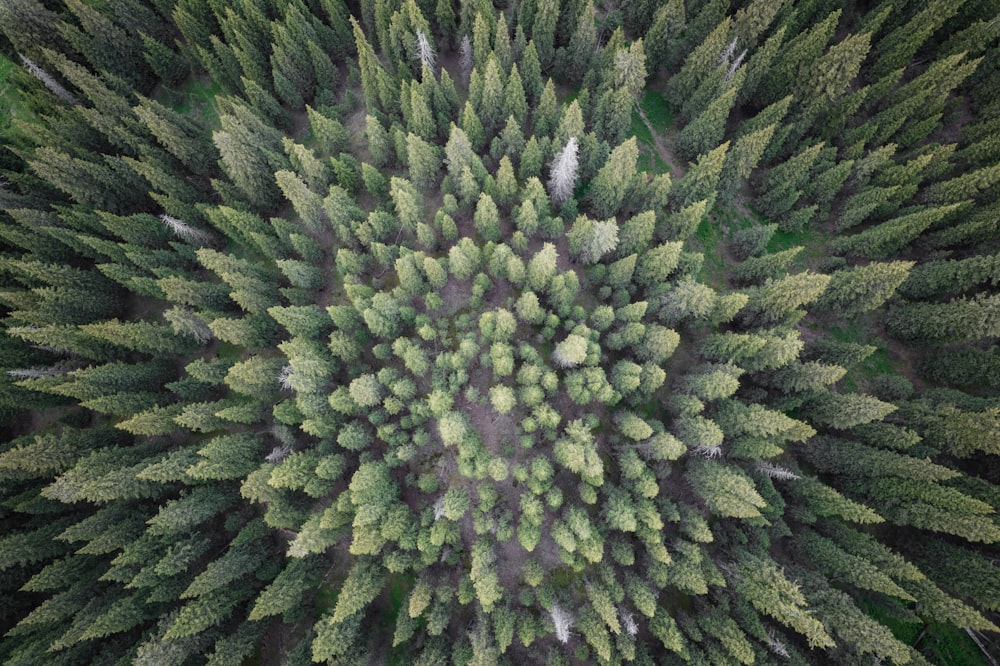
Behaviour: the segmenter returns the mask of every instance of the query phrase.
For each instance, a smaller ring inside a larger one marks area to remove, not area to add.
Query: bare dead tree
[[[266,462],[271,463],[278,463],[285,459],[290,453],[292,449],[291,444],[279,444],[273,448],[271,452],[265,457]]]
[[[721,446],[713,446],[699,445],[689,451],[694,455],[710,459],[720,458],[724,455]]]
[[[40,81],[55,95],[64,101],[72,105],[79,105],[80,101],[55,80],[52,76],[31,60],[22,54],[18,54],[29,73]]]
[[[571,197],[576,183],[578,167],[578,142],[576,137],[570,137],[565,146],[554,157],[550,166],[550,175],[548,183],[550,198],[555,206],[559,206]]]
[[[730,65],[724,78],[724,82],[728,82],[731,78],[737,69],[739,68],[748,52],[746,48]]]
[[[763,461],[759,461],[755,464],[757,469],[773,479],[780,480],[799,480],[801,476],[787,469],[774,464]]]
[[[436,64],[436,54],[433,47],[430,43],[427,37],[423,31],[418,29],[417,32],[417,50],[414,56],[425,65],[434,73]]]
[[[461,74],[466,85],[469,83],[473,67],[473,54],[471,42],[468,35],[464,35],[460,44],[460,57],[459,61]]]
[[[7,373],[9,376],[21,379],[30,379],[65,375],[70,369],[57,365],[46,368],[34,368],[16,369],[8,370]]]
[[[622,624],[629,636],[635,636],[638,632],[638,625],[632,612],[620,606],[618,609],[620,619]]]
[[[189,242],[203,245],[212,242],[212,237],[209,233],[191,226],[179,219],[164,213],[159,216],[159,219],[178,237]]]
[[[444,505],[444,497],[442,496],[435,501],[433,505],[434,513],[434,519],[435,521],[439,520],[445,516]]]
[[[737,39],[735,36],[733,39],[720,53],[717,61],[717,65],[720,66],[730,61],[734,53],[737,46]]]
[[[170,323],[174,332],[180,335],[186,335],[193,338],[200,344],[206,344],[214,338],[214,334],[209,326],[190,308],[175,306],[164,312],[164,316]]]
[[[573,618],[571,614],[560,607],[557,603],[553,603],[550,613],[555,629],[557,639],[562,643],[568,643],[570,635],[570,630],[573,624]]]
[[[277,380],[283,390],[290,390],[293,388],[291,380],[292,376],[294,373],[293,369],[291,365],[285,365],[279,373]]]
[[[768,649],[775,654],[785,659],[789,659],[790,655],[783,641],[781,641],[774,630],[770,629],[769,628],[768,633],[769,638]]]

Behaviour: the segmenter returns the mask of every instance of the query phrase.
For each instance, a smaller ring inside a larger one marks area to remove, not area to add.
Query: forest
[[[0,662],[7,666],[523,665],[999,665],[1000,638],[1000,0],[0,0]]]

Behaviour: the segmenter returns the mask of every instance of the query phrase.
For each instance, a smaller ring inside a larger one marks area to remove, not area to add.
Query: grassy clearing
[[[174,111],[191,117],[204,123],[206,127],[219,128],[219,115],[215,99],[222,91],[221,84],[207,77],[196,77],[189,78],[187,82],[175,91],[164,92],[161,102],[170,106]]]
[[[667,172],[669,168],[660,156],[656,148],[655,140],[648,126],[637,111],[633,110],[631,117],[631,132],[637,139],[640,151],[639,162],[640,170],[656,174]]]
[[[799,270],[810,269],[816,269],[819,263],[828,256],[825,248],[831,237],[829,233],[817,228],[810,228],[805,230],[793,231],[777,230],[767,246],[767,252],[778,252],[802,245],[804,249],[798,256],[794,264]],[[766,221],[758,215],[759,219],[763,225]]]
[[[647,90],[640,103],[642,109],[651,124],[654,131],[658,133],[663,133],[673,127],[674,120],[670,111],[667,103],[662,94],[653,90]]]
[[[32,114],[23,103],[11,78],[18,65],[5,57],[0,56],[0,132],[6,133],[14,117],[25,121],[30,120]]]
[[[877,346],[877,350],[861,363],[849,369],[846,375],[839,382],[844,389],[854,392],[867,386],[879,375],[900,374],[901,363],[892,359],[884,346],[885,340],[877,333],[874,321],[871,315],[844,321],[842,325],[816,325],[837,341]]]
[[[15,66],[13,62],[1,56],[0,57],[0,130],[4,130],[9,126],[12,115],[13,108],[16,103],[16,98],[13,85],[10,81],[10,75]]]
[[[702,252],[705,258],[699,277],[700,281],[716,289],[721,290],[726,288],[725,277],[727,266],[725,255],[725,244],[730,234],[737,230],[753,226],[758,222],[754,216],[745,214],[730,206],[719,204],[711,214],[702,220],[691,240],[692,249]]]
[[[411,572],[406,574],[393,574],[390,578],[387,586],[388,598],[388,606],[383,612],[379,621],[380,625],[387,630],[392,628],[413,585],[415,578]],[[394,666],[412,663],[413,657],[410,653],[409,645],[404,645],[397,649],[392,649],[388,654],[386,664],[390,666]]]
[[[925,632],[922,624],[907,622],[868,599],[862,599],[860,605],[868,615],[889,629],[895,638],[906,645],[915,646],[934,663],[943,666],[988,666],[978,648],[965,632],[955,627],[935,623],[928,625]]]

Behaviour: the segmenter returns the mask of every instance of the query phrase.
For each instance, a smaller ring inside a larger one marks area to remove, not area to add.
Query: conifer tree
[[[605,217],[611,216],[618,212],[624,201],[637,170],[636,163],[638,156],[637,140],[633,137],[614,148],[607,161],[592,182],[590,196],[593,207],[598,216]]]

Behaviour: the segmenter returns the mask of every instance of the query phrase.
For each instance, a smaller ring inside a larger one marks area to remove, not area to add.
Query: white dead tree
[[[290,453],[292,449],[291,444],[280,444],[275,446],[265,459],[269,463],[278,463],[285,459]]]
[[[732,41],[720,52],[717,62],[717,67],[729,62],[735,52],[737,45],[737,39],[735,36]]]
[[[745,48],[742,53],[731,63],[724,78],[724,82],[728,82],[736,71],[739,68],[748,52]]]
[[[291,379],[294,371],[291,365],[286,365],[282,367],[277,379],[282,389],[289,390],[293,389]]]
[[[435,501],[433,505],[434,513],[434,519],[435,521],[439,520],[445,516],[444,503],[444,497],[442,496]]]
[[[473,52],[469,35],[464,35],[460,44],[460,55],[459,64],[464,83],[468,84],[470,80],[473,67]]]
[[[550,198],[555,206],[560,206],[572,196],[576,183],[578,167],[578,142],[576,137],[570,137],[565,146],[555,156],[550,166],[550,175],[548,183]]]
[[[620,606],[618,609],[621,622],[622,625],[629,636],[635,636],[638,632],[638,625],[632,612]]]
[[[557,639],[562,643],[568,643],[570,635],[570,630],[573,624],[573,618],[571,614],[563,609],[557,604],[553,603],[550,613],[555,629]]]
[[[56,354],[62,354],[77,355],[72,353],[67,350],[60,349],[50,345],[36,344],[31,346],[32,348],[51,353]]]
[[[721,458],[723,454],[721,446],[713,446],[699,445],[690,450],[691,454],[694,455],[710,459]]]
[[[191,226],[179,219],[164,213],[158,217],[175,235],[184,240],[198,244],[208,244],[213,239],[209,233]]]
[[[423,65],[426,65],[434,73],[436,64],[436,54],[433,47],[430,43],[427,37],[423,31],[418,29],[416,34],[417,36],[417,48],[415,56]]]
[[[799,475],[787,469],[774,464],[759,460],[756,464],[756,468],[771,478],[777,480],[797,480],[801,478]]]
[[[46,368],[36,368],[16,369],[8,370],[7,375],[20,379],[30,379],[59,376],[64,375],[70,370],[59,365]]]
[[[30,74],[40,81],[55,95],[67,103],[74,105],[80,104],[79,100],[62,86],[50,75],[34,62],[22,54],[18,54],[22,62]]]
[[[790,655],[784,643],[779,638],[774,630],[769,629],[768,632],[769,639],[768,648],[771,652],[786,659],[790,659]]]
[[[214,338],[214,334],[209,326],[192,310],[186,307],[174,306],[164,312],[164,316],[169,322],[175,334],[188,336],[193,338],[200,344],[206,344]]]

